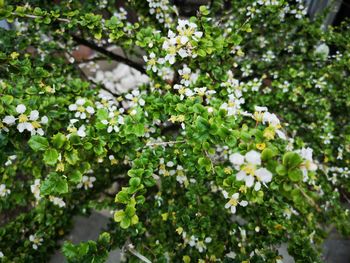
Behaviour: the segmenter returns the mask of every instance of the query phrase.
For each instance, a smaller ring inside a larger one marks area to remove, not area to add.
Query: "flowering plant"
[[[280,244],[287,244],[289,254],[298,262],[318,262],[322,261],[319,249],[329,226],[335,226],[341,234],[350,235],[349,211],[343,205],[350,190],[348,165],[350,153],[349,115],[349,48],[350,32],[348,24],[326,30],[321,29],[322,17],[309,21],[302,0],[292,1],[279,0],[211,1],[210,5],[200,7],[195,16],[188,18],[179,16],[180,9],[166,0],[127,1],[122,8],[108,1],[32,1],[0,2],[0,17],[14,24],[11,30],[1,29],[0,56],[0,162],[0,262],[45,262],[57,243],[69,230],[72,217],[77,214],[87,214],[93,209],[106,209],[113,214],[109,228],[96,240],[74,244],[67,242],[61,248],[69,262],[103,262],[113,248],[122,248],[124,259],[130,262],[281,262]],[[99,70],[98,60],[116,60],[119,66],[112,73]],[[75,54],[77,45],[83,45],[95,51],[94,55],[79,60]],[[127,70],[135,77],[116,84]],[[115,46],[123,50],[123,57],[112,51]]]

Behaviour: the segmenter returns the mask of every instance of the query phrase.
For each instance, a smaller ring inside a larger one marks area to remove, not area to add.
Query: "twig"
[[[154,143],[150,142],[145,145],[147,146],[152,146],[163,145],[176,144],[185,142],[185,140],[180,140],[182,141],[176,141],[160,142],[152,142]]]
[[[12,15],[20,17],[30,18],[32,19],[43,18],[43,16],[39,16],[27,14],[20,14],[15,12],[11,12]],[[56,18],[54,19],[61,22],[70,23],[71,21],[71,20],[63,18]]]
[[[306,194],[305,191],[296,184],[294,184],[294,185],[303,195],[308,201],[310,205],[311,205],[319,212],[321,212],[321,210],[319,206],[315,203],[315,201]]]
[[[127,248],[129,252],[138,258],[143,262],[149,263],[153,263],[151,261],[141,254],[131,247],[129,245],[128,248]]]
[[[99,46],[94,43],[75,35],[71,35],[74,41],[75,41],[80,44],[84,45],[100,53],[105,55],[115,61],[123,63],[135,69],[144,74],[146,74],[146,71],[143,66],[135,62],[123,57],[118,55]]]

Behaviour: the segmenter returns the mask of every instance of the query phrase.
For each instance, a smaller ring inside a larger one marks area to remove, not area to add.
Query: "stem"
[[[143,67],[143,66],[137,63],[118,55],[105,49],[101,47],[100,47],[94,43],[75,35],[71,35],[74,41],[78,43],[86,46],[104,55],[105,55],[115,61],[123,63],[135,69],[144,74],[146,74],[146,70]]]
[[[306,194],[305,191],[296,184],[294,184],[295,187],[299,190],[300,190],[304,197],[308,200],[309,204],[313,206],[318,212],[321,212],[321,210],[319,206],[315,203],[315,201]]]
[[[173,144],[184,143],[185,141],[186,140],[182,140],[180,141],[176,141],[160,142],[152,142],[154,143],[150,142],[145,145],[147,146],[151,146],[166,145]]]
[[[143,262],[148,263],[152,263],[151,261],[141,254],[134,249],[129,247],[128,246],[128,251],[132,254],[138,258]]]
[[[11,12],[12,15],[20,17],[31,18],[31,19],[44,18],[41,16],[39,16],[27,14],[22,15],[24,14],[19,14],[15,12]],[[63,18],[55,18],[56,20],[61,22],[70,23],[71,21],[71,20]]]

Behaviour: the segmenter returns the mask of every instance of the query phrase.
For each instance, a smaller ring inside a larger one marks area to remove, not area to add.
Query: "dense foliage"
[[[196,15],[190,18],[180,17],[181,11],[167,0],[127,1],[79,1],[75,0],[33,1],[0,1],[0,17],[12,23],[11,30],[1,29],[0,50],[0,262],[46,262],[57,245],[57,241],[70,231],[72,215],[87,214],[93,209],[111,211],[115,218],[97,240],[77,244],[65,243],[62,249],[69,262],[103,262],[114,247],[123,248],[125,260],[133,262],[284,262],[277,249],[285,242],[296,262],[321,262],[320,245],[334,226],[343,235],[350,235],[349,213],[343,204],[349,201],[350,113],[350,31],[347,22],[338,28],[322,28],[322,15],[310,21],[302,1],[271,0],[213,1],[197,10]],[[130,87],[113,90],[98,66],[98,60],[114,60],[132,67],[142,81]],[[74,55],[78,45],[84,45],[96,51],[91,58],[78,58]],[[113,53],[110,47],[122,48],[124,57]],[[91,67],[96,77],[86,76],[85,66]]]

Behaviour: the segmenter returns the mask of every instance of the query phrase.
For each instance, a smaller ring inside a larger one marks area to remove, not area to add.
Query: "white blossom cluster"
[[[272,173],[264,167],[261,167],[261,154],[256,151],[252,150],[247,152],[244,156],[239,153],[234,153],[230,155],[229,159],[232,164],[237,171],[239,171],[236,176],[237,181],[244,181],[246,186],[249,188],[253,186],[255,191],[259,191],[263,183],[267,188],[267,183],[271,182],[272,178]]]
[[[120,7],[119,10],[114,12],[113,15],[114,16],[118,18],[118,20],[121,20],[122,21],[127,19],[127,11],[122,7]]]
[[[39,179],[35,179],[34,184],[33,183],[30,187],[31,191],[33,194],[37,202],[40,200],[41,200],[40,191],[41,180]]]
[[[40,245],[41,247],[43,240],[44,239],[40,237],[35,234],[33,235],[31,235],[29,236],[29,240],[32,244],[32,248],[35,250],[37,250]]]
[[[5,197],[11,193],[12,192],[8,189],[7,188],[5,184],[0,184],[0,197]]]
[[[44,131],[42,127],[42,125],[48,124],[48,120],[47,116],[42,116],[40,119],[39,112],[40,111],[34,110],[33,110],[29,112],[27,111],[27,107],[23,104],[19,104],[16,108],[17,115],[8,115],[3,118],[2,123],[0,123],[0,131],[3,130],[6,132],[10,132],[9,131],[8,127],[17,124],[17,130],[22,134],[25,130],[29,131],[32,135],[40,134],[38,135],[44,135]]]
[[[224,102],[220,107],[220,109],[223,109],[227,111],[227,115],[229,116],[233,116],[237,115],[241,113],[241,106],[245,101],[242,95],[241,83],[235,78],[234,77],[233,73],[230,69],[227,73],[228,77],[227,81],[222,83],[221,82],[221,87],[225,87],[227,90],[229,94],[228,95],[228,102]]]
[[[245,10],[242,8],[238,11],[242,12],[246,12],[246,16],[249,18],[254,18],[254,17],[259,15],[263,12],[259,9],[263,7],[280,6],[279,11],[279,16],[282,21],[284,20],[287,14],[291,14],[295,16],[295,18],[300,19],[302,19],[307,13],[307,7],[304,5],[303,0],[297,0],[295,5],[291,6],[288,2],[277,0],[260,0],[253,2],[251,5],[247,6]]]
[[[165,28],[169,28],[173,22],[173,20],[170,12],[173,10],[173,11],[177,12],[177,10],[175,6],[170,5],[169,1],[167,0],[147,0],[147,1],[149,5],[149,12],[151,15],[155,15],[156,18],[159,23],[164,24]]]
[[[76,125],[80,123],[80,121],[84,121],[88,122],[91,117],[95,114],[95,110],[92,103],[85,98],[78,98],[75,103],[69,105],[69,111],[70,111],[74,112],[74,117],[76,118],[71,119],[67,128],[67,129],[70,134],[67,135],[67,138],[69,138],[71,134],[75,133],[76,134],[82,138],[86,136],[86,127],[83,123],[77,129]]]
[[[79,189],[83,187],[86,190],[90,189],[88,188],[93,188],[93,184],[96,180],[96,177],[92,176],[86,176],[85,174],[82,178],[81,182],[77,185],[78,190]]]
[[[207,237],[203,240],[199,240],[199,238],[194,235],[189,236],[183,229],[184,228],[180,227],[176,229],[177,233],[183,238],[185,246],[187,244],[191,247],[195,247],[198,251],[199,253],[203,253],[207,249],[206,244],[208,244],[212,242],[212,238],[211,237]]]
[[[66,204],[63,200],[62,198],[57,197],[53,196],[49,196],[49,200],[55,205],[61,208],[65,207],[66,205]]]
[[[203,32],[197,30],[197,24],[193,23],[188,20],[184,20],[178,19],[178,25],[176,28],[176,33],[171,30],[168,31],[168,36],[164,41],[162,47],[166,54],[165,58],[158,58],[157,60],[155,53],[150,53],[149,57],[145,56],[144,55],[144,59],[147,65],[147,70],[151,70],[154,72],[158,72],[158,65],[162,65],[169,62],[170,66],[176,62],[176,57],[179,56],[182,58],[190,57],[194,58],[198,55],[194,51],[194,47],[191,42],[193,41],[198,42],[201,37],[203,36]]]
[[[13,164],[13,162],[17,159],[17,155],[10,155],[4,165],[7,166],[9,166]]]

